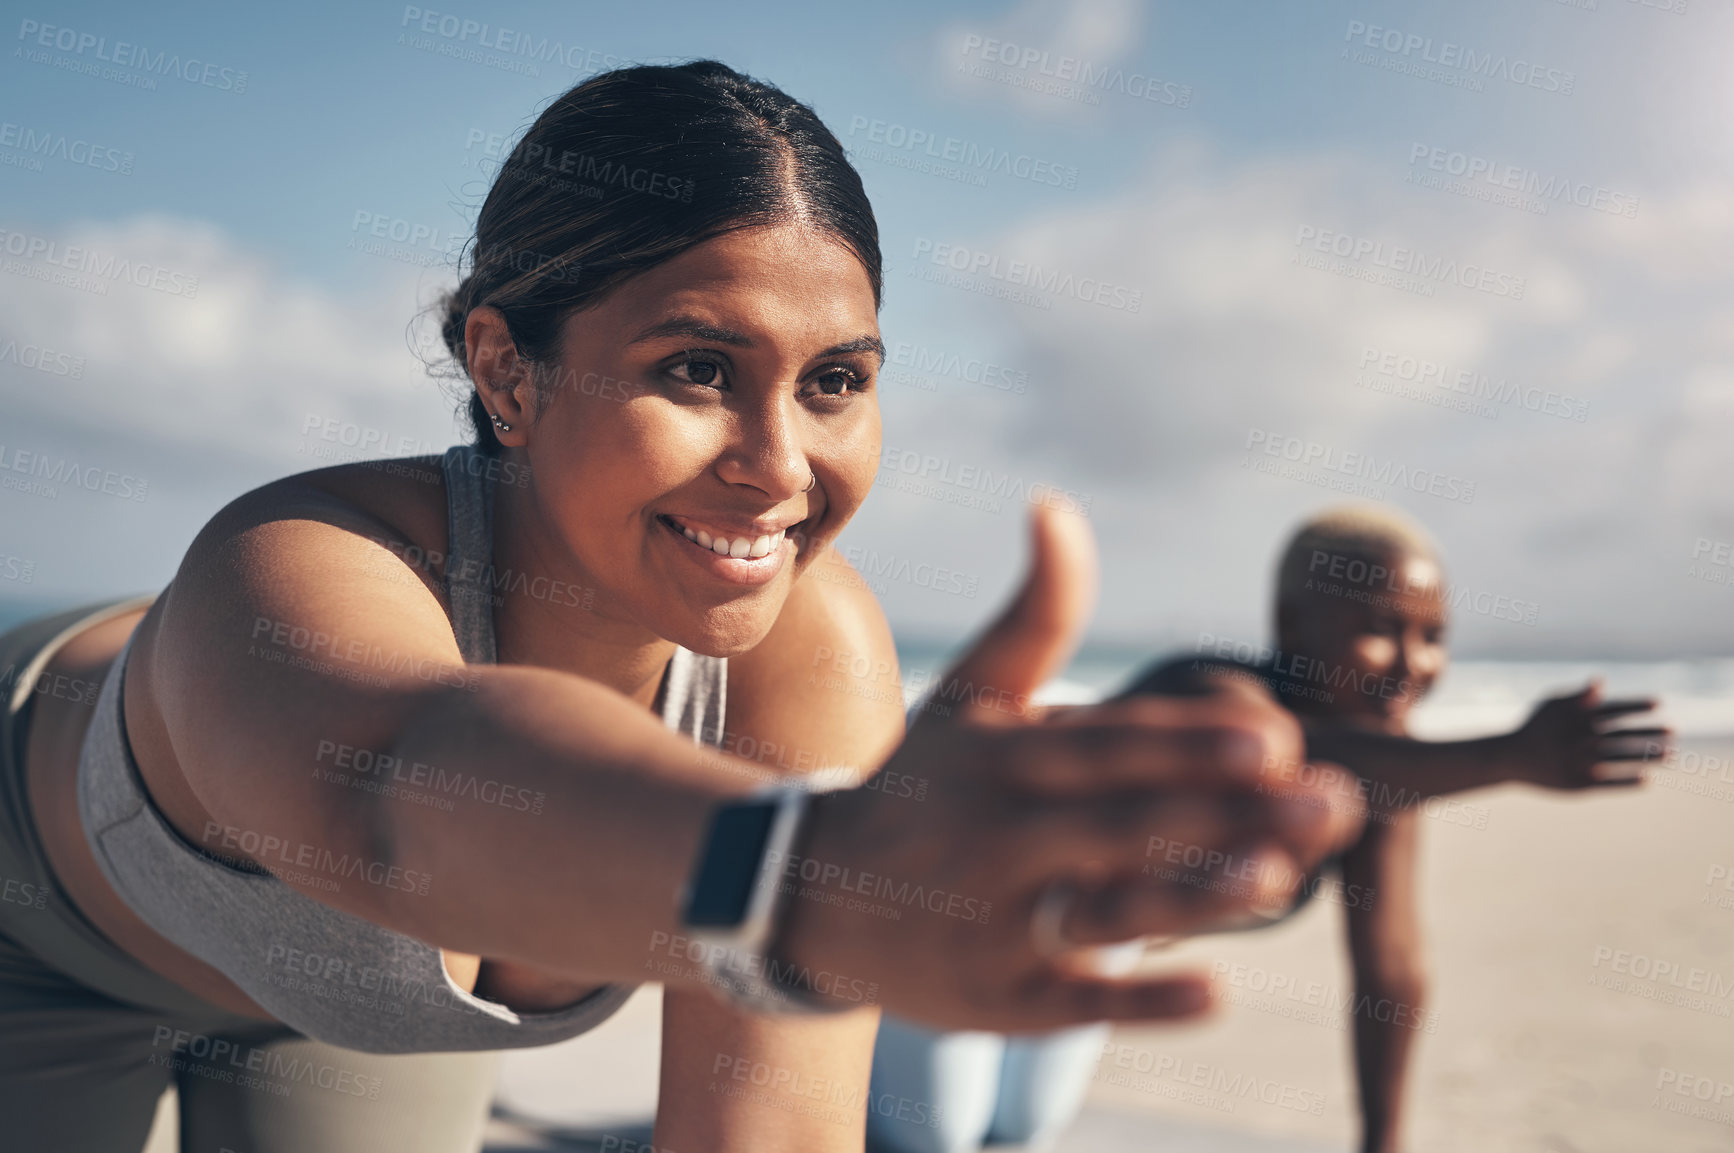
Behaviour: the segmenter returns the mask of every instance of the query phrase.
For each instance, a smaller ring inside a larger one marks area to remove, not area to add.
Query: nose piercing
[[[816,486],[816,473],[810,473],[810,479],[809,483],[802,491],[803,493],[811,491]]]

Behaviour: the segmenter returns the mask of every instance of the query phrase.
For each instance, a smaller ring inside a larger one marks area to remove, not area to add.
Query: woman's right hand
[[[1192,1016],[1209,1006],[1209,984],[1202,974],[1112,979],[1093,967],[1090,947],[1145,936],[1177,936],[1224,928],[1287,906],[1294,876],[1353,840],[1360,821],[1329,801],[1326,785],[1273,784],[1261,770],[1305,757],[1300,727],[1280,705],[1246,694],[1134,699],[1049,713],[1028,704],[1032,693],[1065,665],[1091,612],[1095,575],[1094,543],[1081,517],[1041,510],[1035,515],[1031,573],[1008,609],[941,682],[920,719],[883,769],[929,782],[919,801],[890,790],[856,789],[817,798],[804,847],[785,873],[794,886],[773,954],[786,963],[877,986],[877,1001],[901,1016],[935,1027],[1037,1032],[1095,1020],[1146,1020]]]

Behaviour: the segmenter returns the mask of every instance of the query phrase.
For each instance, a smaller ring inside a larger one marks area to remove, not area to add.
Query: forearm
[[[1518,779],[1522,770],[1512,753],[1510,737],[1502,736],[1456,741],[1428,741],[1322,723],[1308,719],[1305,724],[1308,760],[1338,763],[1376,787],[1369,794],[1375,808],[1400,808],[1431,796],[1455,793]]]
[[[655,1148],[689,1153],[859,1153],[863,1145],[871,1061],[879,1014],[874,1009],[811,1017],[772,1017],[744,1013],[695,990],[668,990],[664,1000],[660,1092],[654,1142]]]
[[[604,687],[546,670],[502,666],[471,669],[477,689],[434,693],[407,714],[389,751],[408,772],[461,784],[455,813],[375,795],[381,855],[402,869],[433,878],[425,894],[388,890],[377,895],[379,921],[446,948],[521,963],[562,976],[600,980],[698,981],[698,966],[680,964],[645,970],[679,932],[677,900],[717,801],[752,790],[756,780],[744,764],[667,730],[655,717]],[[477,802],[488,795],[512,799],[512,804]]]
[[[1465,791],[1514,779],[1522,769],[1508,736],[1449,742],[1432,742],[1349,727],[1322,717],[1296,714],[1305,729],[1307,760],[1339,763],[1376,788],[1368,790],[1375,808],[1400,808],[1430,796]],[[1226,692],[1271,698],[1259,673],[1227,662],[1196,659],[1170,662],[1147,672],[1121,695],[1143,694],[1189,696]],[[1292,780],[1301,770],[1299,763],[1270,766],[1271,775]]]

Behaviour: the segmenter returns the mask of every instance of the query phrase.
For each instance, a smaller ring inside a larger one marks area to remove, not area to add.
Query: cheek
[[[563,398],[551,407],[537,431],[542,434],[535,464],[539,471],[560,482],[562,492],[584,494],[586,503],[613,505],[623,500],[635,504],[688,481],[696,470],[715,457],[716,422],[647,398],[620,400],[582,394]],[[542,469],[542,458],[547,458],[548,468]]]
[[[1396,644],[1392,639],[1378,636],[1362,636],[1356,638],[1350,649],[1351,656],[1361,668],[1368,670],[1383,670],[1395,663],[1397,648]]]
[[[881,429],[880,415],[876,403],[844,427],[832,429],[821,450],[815,454],[815,465],[823,467],[827,475],[826,497],[832,515],[841,519],[851,517],[870,493],[877,471],[879,460]]]
[[[1443,645],[1423,645],[1418,648],[1412,664],[1416,678],[1430,682],[1442,674],[1447,662],[1447,651]]]

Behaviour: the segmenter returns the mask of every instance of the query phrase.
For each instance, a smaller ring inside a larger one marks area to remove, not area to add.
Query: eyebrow
[[[753,342],[746,335],[733,330],[706,323],[689,316],[677,316],[658,322],[643,330],[627,343],[636,344],[672,336],[679,336],[736,347],[751,347]]]
[[[873,352],[882,366],[886,358],[885,349],[882,340],[875,336],[863,336],[850,341],[831,347],[818,354],[820,358],[832,356],[864,352]]]
[[[741,332],[707,323],[690,316],[677,316],[655,323],[640,332],[627,343],[636,344],[669,337],[681,337],[733,347],[749,348],[754,346],[752,339]],[[846,354],[866,352],[874,353],[882,365],[886,358],[884,343],[877,336],[865,335],[820,351],[813,359]]]

